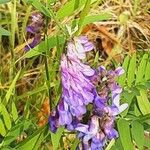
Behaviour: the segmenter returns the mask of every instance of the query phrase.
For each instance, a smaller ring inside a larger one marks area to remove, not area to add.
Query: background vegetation
[[[129,108],[119,116],[116,125],[120,136],[117,140],[113,140],[109,142],[105,150],[117,150],[150,149],[150,94],[149,92],[150,86],[150,5],[149,0],[59,0],[0,0],[0,77],[0,149],[10,149],[32,150],[41,149],[45,150],[50,149],[68,149],[75,150],[79,141],[75,138],[75,134],[67,131],[62,127],[54,134],[50,132],[47,122],[50,111],[57,103],[61,93],[61,89],[59,69],[59,63],[64,45],[71,35],[87,35],[91,41],[95,44],[95,49],[92,53],[88,55],[87,60],[91,66],[96,66],[103,65],[113,69],[117,66],[122,66],[126,72],[117,81],[124,89],[121,100],[129,104]],[[32,22],[31,17],[33,13],[41,13],[43,20],[41,27],[41,42],[31,50],[25,52],[24,47],[33,40],[33,36],[26,32],[26,27]]]

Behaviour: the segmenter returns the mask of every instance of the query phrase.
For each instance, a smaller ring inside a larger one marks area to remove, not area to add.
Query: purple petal
[[[79,123],[75,129],[75,130],[79,131],[83,133],[87,133],[88,131],[89,126],[87,125],[86,125]]]
[[[122,67],[118,67],[115,71],[115,72],[117,75],[118,76],[119,76],[125,73],[124,69]]]
[[[83,44],[87,43],[88,42],[88,38],[85,36],[82,36],[78,37],[78,40]]]
[[[90,51],[94,49],[94,45],[90,42],[86,42],[88,43],[84,44],[84,48],[85,52],[86,52]]]
[[[119,136],[117,131],[114,129],[105,129],[105,133],[110,141],[112,139],[114,138],[117,138]]]
[[[33,26],[27,26],[26,31],[34,34],[35,32],[35,30]]]

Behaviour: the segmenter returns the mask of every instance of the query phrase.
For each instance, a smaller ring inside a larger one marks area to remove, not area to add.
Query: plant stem
[[[16,0],[13,0],[13,2],[11,2],[11,29],[10,44],[11,57],[12,61],[11,59],[10,75],[10,80],[12,80],[14,76],[15,62],[15,56],[14,52],[15,42],[15,35],[16,21]]]
[[[48,17],[46,17],[46,24],[44,36],[45,42],[45,54],[44,59],[45,67],[46,75],[46,79],[47,81],[46,82],[48,90],[49,101],[50,109],[50,113],[52,109],[52,105],[51,92],[51,88],[50,81],[51,83],[50,78],[48,63],[48,57],[47,59],[48,51],[48,37],[47,33],[48,23]]]

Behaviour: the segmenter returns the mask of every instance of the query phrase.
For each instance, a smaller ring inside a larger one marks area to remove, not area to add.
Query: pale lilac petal
[[[125,73],[124,69],[122,67],[118,67],[115,71],[115,73],[119,76]]]
[[[124,110],[128,108],[128,104],[127,103],[123,103],[125,104],[120,105],[118,109],[119,109],[119,113],[123,112]]]
[[[78,131],[85,133],[89,132],[88,131],[89,126],[87,125],[86,125],[79,123],[75,129]]]
[[[90,42],[89,42],[85,44],[84,43],[84,48],[85,52],[86,52],[90,51],[94,49],[94,45]]]

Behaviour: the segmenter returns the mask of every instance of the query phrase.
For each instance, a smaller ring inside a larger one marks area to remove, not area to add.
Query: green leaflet
[[[140,91],[140,96],[137,96],[137,100],[139,108],[143,115],[145,115],[149,113],[150,113],[150,103],[147,96],[147,91],[142,89]]]
[[[119,77],[118,82],[121,86],[124,86],[126,82],[127,72],[128,67],[129,63],[129,56],[127,56],[124,60],[124,61],[122,66],[125,71],[125,73]]]
[[[145,73],[145,80],[150,80],[150,56],[146,66]]]
[[[143,122],[148,121],[150,121],[150,114],[146,114],[146,115],[139,116],[139,121],[143,123]]]
[[[16,119],[17,121],[18,115],[18,114],[16,106],[14,102],[12,102],[12,110],[11,108],[12,117],[15,123]]]
[[[111,18],[111,14],[106,12],[104,13],[100,13],[99,15],[95,15],[87,16],[84,18],[83,25],[84,26],[91,23],[100,21],[107,20]]]
[[[136,63],[136,54],[134,54],[130,61],[128,70],[127,75],[127,83],[129,87],[131,87],[133,82],[134,82],[135,77]]]
[[[138,121],[136,120],[132,122],[131,125],[132,126],[131,130],[133,137],[134,141],[135,139],[136,144],[140,150],[142,150],[144,145],[144,129],[143,125]]]
[[[53,148],[53,150],[57,150],[60,144],[60,140],[62,136],[63,130],[64,132],[64,127],[59,127],[61,128],[58,128],[56,133],[55,134],[51,132],[51,137]]]
[[[58,19],[62,19],[67,16],[69,16],[73,14],[75,10],[75,8],[74,8],[76,0],[71,0],[68,2],[58,10],[56,17]],[[78,3],[78,7],[76,7],[76,9],[79,8],[85,4],[86,0],[80,0],[79,5]]]
[[[8,130],[11,128],[11,119],[9,114],[5,106],[1,103],[0,105],[1,113],[2,114],[5,125]]]
[[[138,68],[138,70],[136,74],[136,83],[138,83],[144,81],[144,76],[147,62],[148,58],[148,54],[144,54]]]
[[[6,134],[6,130],[3,122],[1,118],[0,119],[0,135],[5,136]]]
[[[133,150],[133,145],[131,137],[130,132],[129,122],[124,119],[119,119],[117,123],[117,127],[118,127],[119,134],[123,148],[125,149],[123,150]]]

